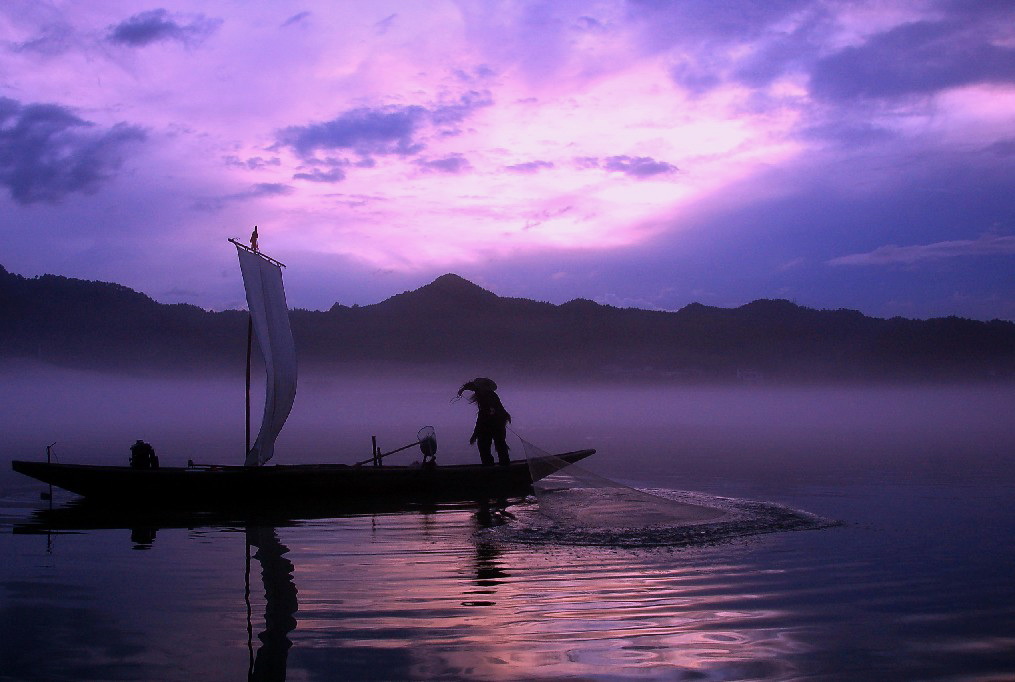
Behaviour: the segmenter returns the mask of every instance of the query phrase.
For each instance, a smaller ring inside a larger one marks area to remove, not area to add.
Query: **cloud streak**
[[[77,39],[73,27],[63,21],[44,25],[37,34],[23,41],[12,44],[13,52],[24,53],[33,53],[48,57],[53,57],[65,53],[76,45]]]
[[[509,165],[504,168],[510,172],[526,174],[532,174],[537,173],[542,170],[551,169],[555,167],[554,162],[539,160],[525,162]]]
[[[459,174],[465,172],[471,168],[469,161],[461,154],[456,153],[442,158],[432,159],[421,159],[417,160],[417,165],[426,172],[436,172],[452,174]]]
[[[577,167],[583,169],[601,169],[626,175],[638,179],[674,173],[679,170],[675,165],[648,157],[635,157],[624,155],[616,155],[603,158],[591,157],[580,157],[575,160]]]
[[[912,265],[962,257],[1015,256],[1015,236],[1001,236],[986,234],[975,240],[956,240],[909,246],[886,245],[865,253],[847,255],[829,260],[829,264],[837,266],[873,266]]]
[[[670,174],[676,172],[679,168],[667,162],[660,161],[647,157],[612,156],[605,159],[601,166],[607,170],[621,173],[638,178],[644,178],[664,174]]]
[[[293,194],[295,190],[292,186],[278,183],[258,183],[243,191],[216,197],[205,197],[195,202],[194,208],[203,211],[216,211],[221,210],[231,203],[267,198],[281,197]]]

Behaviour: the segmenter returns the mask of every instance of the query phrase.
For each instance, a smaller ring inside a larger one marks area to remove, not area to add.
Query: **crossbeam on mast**
[[[282,268],[286,267],[284,264],[277,260],[268,256],[262,252],[254,250],[247,245],[233,238],[227,238],[228,241],[250,253],[259,256],[272,263]]]

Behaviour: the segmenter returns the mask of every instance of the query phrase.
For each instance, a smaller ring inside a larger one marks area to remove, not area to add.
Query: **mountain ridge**
[[[391,364],[415,370],[441,367],[484,368],[523,375],[604,379],[643,379],[673,381],[734,381],[745,376],[768,381],[879,380],[1009,380],[1015,378],[1015,323],[998,320],[984,322],[954,317],[919,320],[874,318],[852,309],[822,310],[803,307],[782,299],[759,299],[732,309],[693,303],[673,312],[614,307],[579,298],[559,305],[519,298],[502,297],[450,272],[423,286],[370,305],[348,307],[337,304],[327,311],[292,310],[290,314],[301,365],[360,372]],[[206,311],[188,304],[163,304],[119,284],[79,280],[50,274],[27,279],[0,269],[0,358],[25,358],[69,366],[130,371],[235,370],[245,356],[246,311]]]

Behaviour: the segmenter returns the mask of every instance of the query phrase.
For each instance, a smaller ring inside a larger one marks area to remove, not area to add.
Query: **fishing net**
[[[594,529],[654,528],[693,524],[721,517],[725,511],[713,507],[681,501],[637,489],[597,474],[582,466],[546,452],[519,436],[525,452],[541,514],[560,524],[572,527]]]
[[[689,491],[637,489],[595,473],[583,466],[547,452],[518,436],[526,456],[538,505],[534,514],[522,519],[525,523],[503,532],[504,538],[519,542],[627,547],[702,545],[762,533],[822,527],[832,523],[816,516],[777,504],[720,497]]]

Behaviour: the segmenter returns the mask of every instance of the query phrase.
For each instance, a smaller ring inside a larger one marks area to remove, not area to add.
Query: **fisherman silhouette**
[[[153,447],[139,438],[131,447],[130,466],[137,469],[155,469],[159,467],[158,458]]]
[[[506,424],[511,421],[511,417],[504,407],[496,392],[497,384],[489,378],[477,378],[462,385],[457,392],[459,397],[466,389],[474,393],[468,400],[477,405],[477,419],[475,428],[470,440],[470,444],[477,444],[483,465],[494,465],[494,460],[491,451],[491,445],[496,449],[499,464],[506,465],[510,463],[508,453],[509,449],[506,439]]]
[[[252,249],[255,253],[259,250],[258,243],[258,236],[257,227],[256,224],[250,238],[251,251]]]

